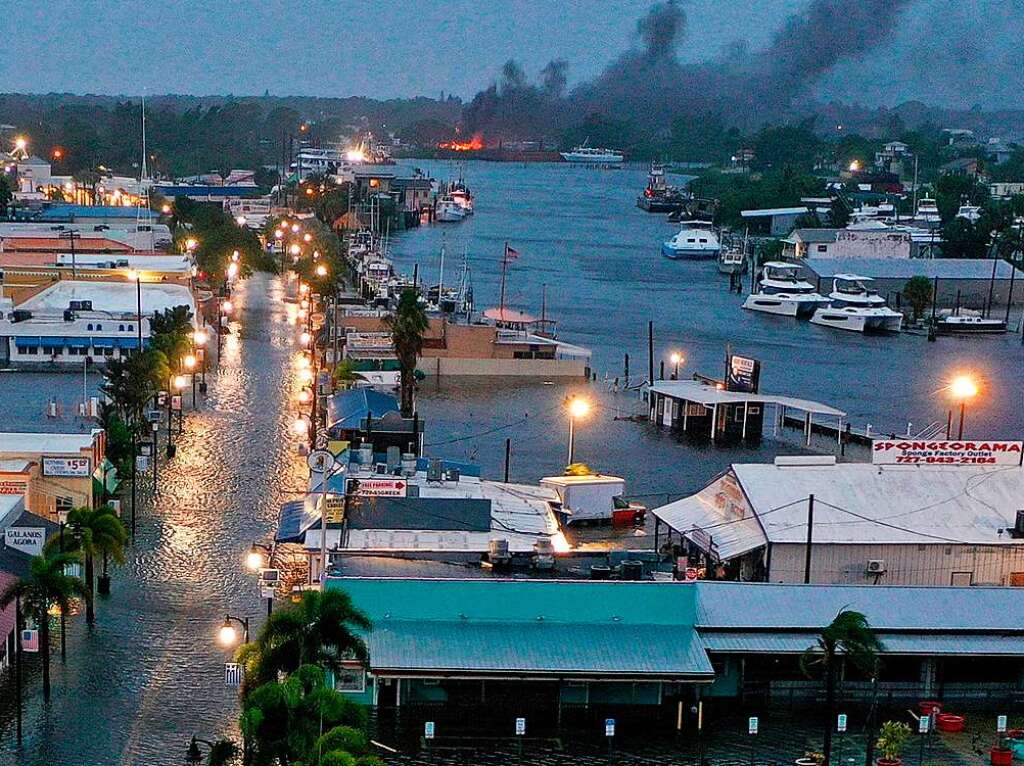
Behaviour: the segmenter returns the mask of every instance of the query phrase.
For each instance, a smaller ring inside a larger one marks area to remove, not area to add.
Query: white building
[[[732,568],[735,579],[804,582],[809,526],[811,539],[810,576],[811,583],[915,585],[1024,585],[1024,524],[1017,521],[1024,499],[1024,468],[1011,464],[1019,459],[1019,448],[1010,465],[919,465],[835,464],[834,459],[818,457],[777,458],[774,464],[735,464],[695,495],[653,510],[661,535],[667,525],[674,541],[681,538],[686,549]]]
[[[911,258],[913,237],[909,231],[890,227],[880,222],[865,222],[842,229],[795,229],[784,241],[783,256],[795,259],[816,258]]]

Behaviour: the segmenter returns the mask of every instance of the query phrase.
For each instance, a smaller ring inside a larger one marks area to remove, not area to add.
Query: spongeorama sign
[[[1020,465],[1024,449],[1024,442],[1019,441],[965,440],[947,440],[943,441],[906,439],[872,441],[872,463],[877,464],[968,465],[985,465],[1008,466]]]

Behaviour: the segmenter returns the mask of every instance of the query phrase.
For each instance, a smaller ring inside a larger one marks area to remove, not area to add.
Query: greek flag
[[[229,687],[239,687],[243,681],[244,671],[242,665],[238,663],[225,663],[225,685]]]

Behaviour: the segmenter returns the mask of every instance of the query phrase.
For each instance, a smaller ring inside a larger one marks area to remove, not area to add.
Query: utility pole
[[[804,584],[809,584],[811,579],[812,548],[813,540],[814,495],[810,494],[808,498],[807,533],[805,559]]]
[[[648,376],[649,385],[653,385],[654,379],[654,331],[653,320],[649,320],[648,325],[648,345],[649,367],[649,378]]]

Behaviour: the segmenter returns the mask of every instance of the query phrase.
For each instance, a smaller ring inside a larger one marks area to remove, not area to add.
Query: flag
[[[37,653],[39,650],[39,634],[38,630],[30,630],[26,629],[21,631],[21,650],[24,652],[28,652]]]
[[[236,687],[240,686],[243,679],[244,673],[243,667],[238,663],[225,663],[225,685],[231,687]]]
[[[519,256],[519,252],[506,244],[505,249],[505,258],[506,262],[508,262],[517,259]]]

